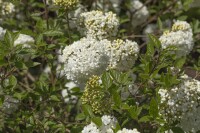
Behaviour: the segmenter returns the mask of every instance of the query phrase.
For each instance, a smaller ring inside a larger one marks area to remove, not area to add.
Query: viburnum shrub
[[[0,0],[0,132],[5,133],[99,133],[196,133],[200,132],[200,22],[199,18],[200,14],[200,0],[98,0]]]

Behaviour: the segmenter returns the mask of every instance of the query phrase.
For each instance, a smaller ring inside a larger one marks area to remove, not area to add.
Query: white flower
[[[14,41],[14,43],[15,47],[16,45],[23,44],[24,47],[30,47],[30,45],[28,44],[34,43],[34,40],[31,36],[23,34],[20,34],[18,38]]]
[[[194,110],[185,114],[178,125],[180,127],[186,132],[190,132],[195,133],[198,131],[200,131],[200,125],[199,127],[200,123],[200,114],[199,116],[200,112],[200,107],[199,107]]]
[[[170,90],[160,89],[158,93],[159,94],[161,98],[160,113],[161,114],[167,119],[171,122],[178,120],[179,121],[185,117],[185,114],[187,114],[187,112],[195,111],[197,106],[199,106],[199,102],[198,102],[200,99],[199,94],[200,96],[200,81],[184,76],[183,81],[178,85],[171,88]]]
[[[145,22],[149,16],[149,11],[148,11],[146,6],[138,0],[131,0],[130,7],[131,15],[129,12],[127,13],[130,17],[132,14],[132,21],[131,19],[132,23],[132,26],[135,27]]]
[[[12,3],[8,2],[3,2],[2,5],[2,13],[3,15],[7,15],[12,13],[15,12],[15,7]]]
[[[116,14],[111,13],[113,12],[104,13],[101,11],[90,11],[92,12],[87,12],[83,13],[80,15],[83,22],[86,28],[86,33],[88,37],[90,37],[98,39],[102,39],[111,37],[116,35],[118,30],[119,22],[119,21],[116,16]]]
[[[0,29],[0,40],[3,39],[6,32],[6,30],[4,30],[1,26]]]
[[[76,7],[76,6],[79,2],[79,0],[53,0],[53,2],[54,4],[65,8],[66,9],[70,9]]]
[[[104,40],[98,41],[94,39],[90,38],[82,38],[81,40],[73,43],[72,45],[66,46],[61,57],[64,64],[64,74],[65,72],[67,78],[78,83],[84,83],[93,75],[99,75],[104,71],[105,71],[108,65],[108,61],[109,59],[107,55],[105,53],[105,46],[103,45],[106,45],[110,43],[108,40]]]
[[[123,129],[118,131],[117,133],[141,133],[136,129],[132,129],[134,130],[124,128]]]
[[[67,89],[63,89],[61,93],[63,98],[64,98],[65,103],[71,103],[69,102],[73,103],[76,103],[77,99],[77,97],[76,96],[72,94],[72,89],[78,86],[73,82],[72,81],[67,83],[66,82],[65,87],[69,88]]]
[[[113,43],[109,45],[108,44],[107,52],[108,50],[108,55],[110,55],[110,59],[109,68],[112,68],[121,71],[126,71],[131,69],[135,63],[136,58],[137,59],[139,51],[139,47],[137,43],[129,40],[124,41],[119,39],[113,41]]]
[[[170,32],[165,32],[159,39],[161,42],[162,49],[165,49],[170,46],[175,46],[179,49],[176,51],[176,55],[179,57],[188,55],[192,50],[193,48],[194,43],[193,42],[193,35],[192,30],[190,26],[187,22],[179,21],[177,21],[172,27],[172,31]]]
[[[185,21],[181,21],[177,20],[173,25],[172,27],[172,31],[185,31],[192,32],[192,30],[190,24]]]
[[[84,128],[81,133],[100,133],[100,131],[97,126],[93,123],[92,123],[88,125],[84,127]]]
[[[101,117],[102,121],[102,123],[101,127],[97,127],[92,121],[91,124],[88,125],[84,127],[84,130],[83,128],[82,133],[114,133],[113,129],[117,128],[116,127],[117,121],[115,117],[107,115],[105,115]]]
[[[70,46],[66,46],[60,59],[64,64],[64,74],[65,72],[67,78],[74,81],[79,84],[81,83],[85,83],[92,75],[98,75],[102,74],[105,70],[110,69],[115,69],[121,71],[126,71],[130,70],[133,66],[138,56],[139,50],[139,48],[136,42],[133,42],[128,40],[124,41],[119,39],[112,42],[109,41],[105,39],[98,41],[95,39],[87,37],[88,38],[83,38],[79,41],[75,42],[71,45]]]
[[[114,129],[116,128],[117,120],[115,117],[109,115],[105,115],[101,117],[102,122],[102,126],[100,128],[101,132],[104,132],[105,130]]]

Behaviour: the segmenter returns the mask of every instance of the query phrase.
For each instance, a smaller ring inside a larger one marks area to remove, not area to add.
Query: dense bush
[[[200,40],[200,0],[194,0],[82,0],[24,0],[16,1],[0,0],[0,132],[5,133],[31,133],[49,132],[94,133],[183,133],[193,133],[200,132]]]

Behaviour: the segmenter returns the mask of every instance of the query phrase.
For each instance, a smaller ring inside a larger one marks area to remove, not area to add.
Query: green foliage
[[[29,133],[51,132],[56,133],[67,133],[65,132],[77,133],[81,132],[84,126],[93,121],[99,128],[102,124],[101,115],[112,115],[116,117],[118,121],[115,132],[125,127],[131,129],[136,128],[142,133],[162,133],[171,129],[175,133],[181,133],[185,132],[174,123],[170,126],[159,113],[160,98],[157,91],[161,88],[169,88],[180,83],[180,77],[186,68],[190,67],[197,73],[194,77],[199,77],[200,73],[200,40],[199,36],[200,32],[200,20],[199,22],[200,11],[199,7],[191,7],[192,0],[177,0],[176,2],[167,0],[141,1],[145,3],[151,15],[148,20],[134,29],[131,25],[131,20],[126,13],[130,5],[130,1],[123,1],[120,6],[121,10],[119,14],[120,23],[121,25],[117,37],[125,39],[133,39],[140,43],[140,53],[134,67],[129,72],[121,72],[114,70],[108,70],[100,75],[102,83],[95,91],[100,91],[104,97],[98,102],[106,101],[105,107],[109,110],[101,114],[95,113],[91,105],[87,104],[82,104],[81,98],[84,94],[83,88],[75,87],[67,97],[69,100],[73,96],[78,97],[74,103],[70,102],[64,102],[66,97],[62,97],[62,89],[70,90],[64,85],[70,81],[62,75],[63,65],[58,60],[60,54],[59,51],[73,42],[82,38],[81,29],[75,28],[71,25],[70,21],[78,19],[69,16],[75,9],[69,11],[51,5],[47,5],[45,0],[41,1],[35,0],[25,0],[13,1],[19,14],[3,17],[0,12],[1,22],[0,26],[7,28],[4,38],[0,40],[0,132]],[[167,20],[177,19],[182,20],[186,20],[191,23],[194,35],[194,48],[190,55],[179,58],[173,53],[178,48],[171,46],[164,50],[162,49],[162,45],[158,38],[164,30],[168,28]],[[15,41],[21,33],[30,35],[34,38],[35,42],[26,47],[21,44],[15,45]],[[5,110],[5,102],[8,95],[18,101],[16,104],[18,107],[10,113]],[[158,30],[155,34],[141,35],[145,27],[151,23],[158,25]],[[87,5],[87,9],[90,10],[95,1],[87,0],[82,0],[81,3]],[[97,9],[103,10],[105,7],[100,7],[96,4]],[[181,2],[184,7],[179,7]],[[49,68],[49,71],[45,71],[45,68]],[[148,38],[148,42],[143,40]]]

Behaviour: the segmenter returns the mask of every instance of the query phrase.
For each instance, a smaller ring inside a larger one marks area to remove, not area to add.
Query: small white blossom
[[[108,54],[110,54],[110,59],[109,68],[112,68],[121,71],[126,71],[131,69],[135,63],[136,58],[137,59],[139,51],[139,47],[137,43],[129,40],[124,41],[119,39],[118,39],[114,41],[109,45],[108,46],[107,51],[108,49]]]
[[[93,123],[92,123],[88,125],[84,127],[84,128],[81,133],[100,133],[100,131],[97,126]]]
[[[104,13],[101,11],[89,11],[91,12],[87,12],[83,13],[80,15],[82,20],[84,24],[86,29],[86,33],[88,37],[90,37],[98,39],[102,39],[111,37],[116,35],[118,31],[119,24],[119,20],[117,19],[116,14],[111,13],[113,12]]]
[[[105,115],[101,117],[102,123],[101,127],[97,127],[92,121],[91,124],[88,125],[84,127],[84,130],[83,128],[82,133],[114,133],[113,129],[117,128],[116,127],[117,121],[115,117],[107,115]]]
[[[172,31],[185,31],[192,32],[192,30],[190,24],[185,21],[181,21],[177,20],[173,25],[172,27]]]
[[[117,133],[141,133],[136,129],[131,129],[133,130],[124,128],[123,129],[118,131]]]
[[[111,129],[115,129],[117,122],[116,118],[112,116],[106,115],[105,115],[101,117],[102,121],[102,126],[100,128],[101,133],[105,133],[104,132],[106,133],[109,132],[109,133],[113,130]]]
[[[160,89],[158,93],[159,94],[161,98],[160,113],[161,114],[167,119],[171,122],[178,120],[179,121],[182,119],[184,119],[185,115],[188,112],[195,111],[197,106],[199,106],[199,102],[198,102],[200,99],[199,94],[200,96],[200,81],[184,76],[183,80],[179,85],[175,86],[169,90],[164,89]]]
[[[14,11],[15,13],[15,7],[12,3],[8,2],[3,2],[1,6],[2,6],[2,14],[4,15],[8,15],[13,13]]]
[[[76,7],[79,2],[79,0],[52,0],[54,4],[62,7],[66,9],[70,9]]]
[[[185,114],[178,125],[180,127],[186,132],[190,132],[195,133],[198,131],[200,131],[200,125],[199,127],[200,123],[200,114],[199,116],[200,112],[200,107],[199,107],[194,110]]]
[[[165,32],[159,39],[161,42],[162,49],[165,49],[170,46],[175,46],[179,49],[176,51],[176,55],[179,57],[188,55],[192,50],[193,48],[194,43],[193,42],[193,35],[192,30],[190,26],[187,22],[179,21],[176,21],[172,27],[172,31],[170,32]]]
[[[94,39],[90,38],[82,38],[81,40],[73,43],[72,45],[66,46],[61,57],[64,64],[64,74],[65,72],[67,78],[78,83],[84,83],[93,75],[99,75],[104,71],[105,71],[108,65],[108,62],[109,58],[105,53],[105,46],[103,45],[106,45],[110,43],[108,40],[104,40],[98,41]]]

